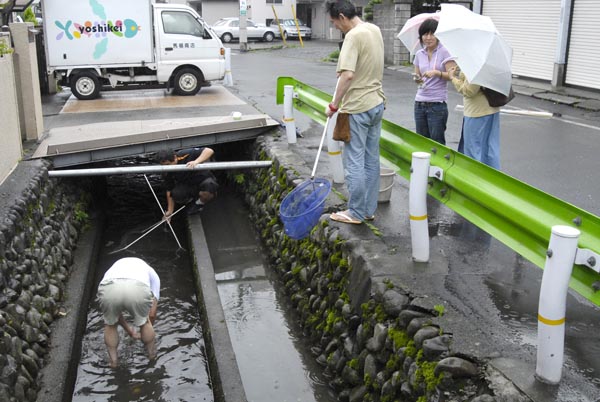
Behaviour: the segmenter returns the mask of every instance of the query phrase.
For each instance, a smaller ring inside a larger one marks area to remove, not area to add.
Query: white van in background
[[[92,0],[84,1],[62,0],[43,0],[43,9],[46,58],[49,72],[53,72],[62,83],[69,85],[74,95],[83,100],[97,98],[103,86],[136,88],[148,85],[160,85],[173,88],[177,95],[194,95],[210,81],[223,79],[225,72],[225,50],[219,38],[193,9],[187,6],[172,4],[155,4],[148,0]]]

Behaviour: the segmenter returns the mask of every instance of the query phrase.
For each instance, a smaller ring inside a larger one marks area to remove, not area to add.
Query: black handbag
[[[500,107],[505,105],[509,103],[515,96],[514,92],[511,85],[510,91],[508,96],[494,90],[485,87],[481,87],[481,89],[487,99],[488,103],[491,107]]]

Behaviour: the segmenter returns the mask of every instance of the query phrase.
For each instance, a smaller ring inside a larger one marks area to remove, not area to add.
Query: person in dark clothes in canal
[[[154,359],[156,355],[155,333],[153,326],[157,312],[157,305],[160,295],[160,279],[154,269],[139,258],[128,257],[117,260],[105,274],[99,285],[97,294],[100,304],[100,309],[103,314],[105,324],[104,329],[104,339],[108,350],[110,366],[114,368],[118,366],[118,358],[117,349],[119,342],[119,336],[117,327],[119,323],[133,339],[141,339],[147,350],[150,359]],[[129,324],[123,315],[126,310],[133,319],[133,326]],[[138,333],[134,327],[139,327]]]
[[[189,172],[180,172],[168,173],[165,180],[167,203],[167,209],[164,217],[167,218],[173,214],[176,203],[181,204],[185,204],[194,200],[194,203],[188,206],[186,210],[188,215],[198,213],[203,209],[204,205],[213,199],[216,195],[218,188],[218,184],[216,179],[210,170],[194,170]],[[184,164],[192,170],[199,164],[209,161],[214,154],[213,149],[206,147],[183,149],[176,152],[170,149],[162,150],[157,153],[157,161],[162,165],[171,165]]]

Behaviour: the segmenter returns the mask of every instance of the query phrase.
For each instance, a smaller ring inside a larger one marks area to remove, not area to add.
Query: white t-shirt
[[[160,279],[154,269],[142,260],[134,257],[128,257],[117,260],[105,274],[101,282],[111,279],[133,279],[144,283],[149,286],[155,298],[158,302],[160,295]]]

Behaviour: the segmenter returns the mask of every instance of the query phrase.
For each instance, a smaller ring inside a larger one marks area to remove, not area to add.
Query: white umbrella
[[[439,13],[423,13],[415,16],[407,20],[397,37],[405,46],[410,51],[411,55],[413,55],[422,48],[419,38],[419,29],[422,23],[426,20],[431,18],[439,20]]]
[[[493,89],[505,95],[509,95],[512,79],[511,67],[512,59],[512,49],[500,34],[489,17],[476,14],[461,5],[442,4],[439,23],[435,35],[454,58],[456,62],[464,73],[469,82]]]

